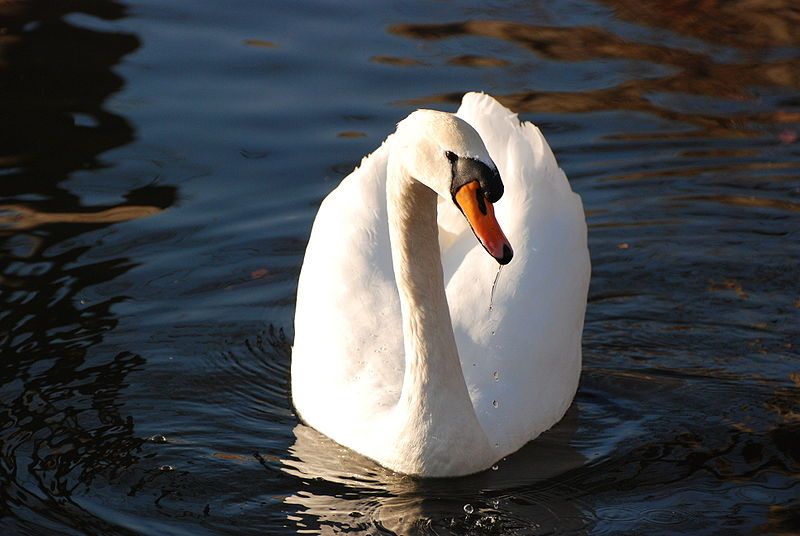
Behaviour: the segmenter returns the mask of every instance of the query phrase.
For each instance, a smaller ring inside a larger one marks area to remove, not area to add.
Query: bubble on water
[[[173,466],[169,465],[163,465],[161,466],[160,466],[159,470],[163,472],[171,472],[175,470],[175,469]]]
[[[495,381],[499,381],[499,372],[494,370],[493,377]]]
[[[493,499],[491,502],[493,508],[495,509],[499,508],[500,503],[499,499]]]
[[[498,408],[499,406],[499,404],[497,400],[493,400],[492,402],[492,406],[495,408]]]
[[[497,471],[499,468],[500,467],[496,464],[491,467],[491,468],[493,471]]]
[[[474,512],[474,508],[471,504],[467,503],[468,504],[465,504],[463,508],[464,512],[468,514],[472,514]]]
[[[156,434],[157,435],[150,436],[147,440],[150,442],[160,444],[167,443],[167,439],[164,435]]]
[[[496,519],[492,516],[487,516],[485,517],[480,519],[476,521],[476,527],[489,527],[493,525],[496,521]]]

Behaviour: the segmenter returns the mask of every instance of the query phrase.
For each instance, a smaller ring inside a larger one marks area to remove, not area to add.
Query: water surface
[[[792,1],[656,2],[316,2],[107,1],[65,2],[3,2],[0,11],[0,530],[14,534],[653,534],[788,533],[800,531],[800,56],[800,14]],[[575,402],[563,422],[491,471],[458,480],[419,481],[391,474],[300,424],[291,407],[288,377],[296,281],[313,218],[321,199],[414,108],[454,109],[469,90],[485,90],[542,128],[587,211],[593,271],[584,338],[584,374]]]

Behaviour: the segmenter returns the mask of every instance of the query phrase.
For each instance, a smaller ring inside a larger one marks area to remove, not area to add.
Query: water
[[[669,3],[615,1],[378,3],[157,1],[56,3],[32,0],[0,4],[0,345],[0,532],[15,534],[278,534],[347,532],[369,534],[651,534],[788,533],[800,530],[800,286],[800,35],[794,2]],[[542,128],[587,210],[593,270],[584,340],[584,373],[576,400],[563,422],[491,471],[452,481],[417,481],[389,473],[298,423],[290,402],[288,371],[296,280],[313,217],[323,196],[410,111],[421,105],[454,111],[463,91],[483,89]]]

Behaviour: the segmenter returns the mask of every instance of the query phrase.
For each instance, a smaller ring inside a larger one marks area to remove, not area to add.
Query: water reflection
[[[580,422],[578,407],[573,407],[562,422],[537,440],[500,462],[491,469],[472,476],[454,479],[420,480],[387,471],[373,462],[337,444],[304,424],[299,424],[294,428],[295,441],[288,451],[290,456],[282,460],[283,472],[308,484],[283,500],[293,510],[288,519],[296,523],[298,531],[309,530],[377,531],[395,534],[440,534],[444,533],[509,534],[521,530],[526,533],[540,526],[586,525],[591,516],[586,514],[582,501],[576,497],[565,476],[585,463],[586,459],[569,444]]]
[[[752,124],[792,124],[800,121],[800,113],[780,110],[759,110],[759,98],[752,88],[759,86],[770,86],[793,90],[800,88],[800,58],[722,63],[710,55],[674,47],[638,41],[620,36],[601,28],[540,26],[510,21],[474,19],[450,24],[395,24],[389,29],[392,33],[417,40],[433,40],[467,36],[490,38],[511,42],[544,59],[561,62],[572,62],[610,60],[642,61],[666,67],[666,74],[629,77],[605,87],[591,90],[581,86],[577,91],[528,91],[496,96],[504,105],[517,112],[558,113],[581,113],[616,110],[644,113],[694,127],[691,136],[724,138],[750,136],[760,132],[752,128]],[[439,102],[458,104],[463,96],[460,92],[420,97],[404,102],[411,105],[428,105]],[[646,137],[671,138],[685,138],[688,133],[667,131]],[[711,106],[701,98],[727,99],[728,103]],[[635,135],[619,135],[619,139],[643,137]],[[654,22],[664,20],[660,16],[649,19]],[[769,39],[764,35],[758,35],[758,40]]]
[[[24,205],[5,204],[0,206],[0,226],[7,226],[17,231],[27,230],[49,224],[67,223],[72,224],[107,224],[128,221],[158,214],[162,209],[156,206],[123,205],[97,211],[85,212],[51,213],[41,212]]]
[[[623,526],[651,533],[699,533],[710,526],[735,530],[750,526],[768,510],[768,528],[796,528],[787,480],[798,477],[798,403],[793,388],[779,390],[766,398],[762,389],[744,386],[748,380],[733,375],[721,379],[719,372],[652,370],[648,373],[624,373],[607,370],[588,370],[576,403],[561,424],[498,465],[497,470],[459,479],[422,481],[390,473],[301,424],[294,427],[295,442],[279,462],[283,473],[296,479],[286,487],[296,490],[282,499],[297,532],[329,533],[344,532],[402,534],[509,534],[570,533],[617,534]],[[698,423],[686,424],[669,413],[681,404],[691,409],[702,403],[714,405]],[[745,415],[725,402],[736,399],[736,406],[752,407],[749,422],[737,421]],[[769,410],[780,415],[778,420],[754,406],[762,399],[769,399]],[[703,516],[696,516],[697,500],[704,501]],[[702,395],[709,389],[714,396]]]
[[[21,516],[20,527],[34,521],[42,527],[71,526],[79,530],[107,532],[110,526],[86,513],[74,501],[74,497],[121,474],[138,460],[141,441],[134,435],[134,421],[125,411],[121,397],[129,374],[145,363],[140,355],[111,346],[100,350],[105,335],[118,324],[112,308],[125,297],[88,300],[87,289],[122,276],[135,265],[127,256],[89,261],[84,256],[94,242],[91,233],[111,224],[155,214],[174,203],[175,193],[172,187],[154,186],[127,190],[123,183],[116,194],[126,200],[113,205],[95,206],[71,189],[67,180],[76,171],[96,174],[98,181],[111,182],[102,153],[133,141],[134,129],[125,118],[104,108],[104,101],[125,83],[112,69],[140,45],[136,35],[83,28],[69,21],[76,13],[111,20],[125,16],[125,5],[111,1],[67,2],[31,1],[0,3],[0,75],[2,82],[0,113],[5,120],[0,136],[0,249],[0,308],[2,360],[0,364],[0,481],[0,503],[3,516]]]
[[[653,1],[611,0],[601,0],[613,8],[616,17],[642,24],[667,28],[677,33],[701,39],[705,41],[733,46],[758,53],[760,49],[778,46],[800,46],[800,34],[796,31],[800,21],[800,13],[794,0],[779,0],[766,3],[759,0],[737,0],[733,1],[715,0],[700,2],[689,0],[678,0],[665,4]]]
[[[99,169],[104,164],[96,157],[107,150],[129,143],[133,138],[133,128],[124,117],[110,112],[103,107],[103,102],[122,87],[124,82],[112,69],[124,56],[139,48],[140,41],[133,34],[104,32],[77,26],[67,20],[67,16],[79,13],[105,19],[117,19],[125,16],[126,8],[120,2],[98,1],[72,3],[40,1],[5,2],[0,5],[0,25],[4,30],[0,40],[0,75],[3,81],[1,107],[5,125],[0,135],[0,163],[12,177],[21,176],[16,180],[5,179],[0,187],[0,195],[6,197],[36,193],[41,203],[54,205],[63,210],[65,203],[75,194],[54,186],[74,169]]]

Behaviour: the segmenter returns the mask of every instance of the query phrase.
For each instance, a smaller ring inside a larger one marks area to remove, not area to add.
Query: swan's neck
[[[431,396],[445,388],[466,395],[466,388],[456,346],[444,285],[436,217],[437,195],[427,187],[413,180],[399,180],[390,185],[389,218],[394,270],[401,303],[405,352],[405,372],[403,393],[412,404],[425,404]]]
[[[454,458],[453,445],[462,445],[472,451],[477,461],[488,447],[488,441],[476,417],[464,378],[454,336],[444,284],[437,224],[437,194],[405,173],[402,168],[390,159],[387,186],[387,205],[394,272],[400,298],[405,354],[404,382],[397,408],[402,439],[414,443],[415,438],[429,438],[415,447],[420,463],[452,463],[436,457]],[[437,452],[440,445],[450,452]]]

